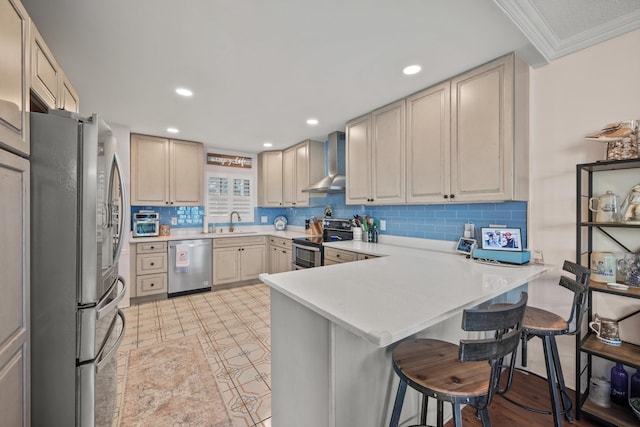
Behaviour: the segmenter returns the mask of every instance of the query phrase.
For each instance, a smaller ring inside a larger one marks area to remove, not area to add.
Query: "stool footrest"
[[[495,393],[511,403],[517,406],[535,413],[547,415],[553,415],[553,411],[536,408],[531,407],[524,404],[516,401],[506,396],[506,391],[498,389]],[[516,371],[524,373],[528,375],[532,375],[547,381],[547,378],[543,377],[543,376],[536,373],[519,368],[514,368]],[[560,411],[560,415],[566,415],[571,413],[573,405],[569,398],[570,407]],[[559,388],[560,392],[567,397],[569,397],[567,393]],[[510,367],[501,364],[500,368],[508,368]]]

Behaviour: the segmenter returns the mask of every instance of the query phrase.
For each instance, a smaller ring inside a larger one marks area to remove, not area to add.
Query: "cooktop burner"
[[[325,219],[322,221],[323,225],[323,237],[318,236],[295,238],[293,239],[295,243],[311,246],[321,247],[323,242],[331,242],[353,240],[353,233],[351,220],[345,219]]]

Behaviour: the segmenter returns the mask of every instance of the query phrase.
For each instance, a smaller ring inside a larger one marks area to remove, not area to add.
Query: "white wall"
[[[545,262],[555,265],[554,271],[530,287],[529,304],[549,310],[568,317],[572,295],[558,286],[559,270],[564,259],[575,260],[575,221],[576,191],[575,164],[605,160],[605,144],[584,140],[584,136],[610,122],[631,119],[640,119],[640,56],[637,51],[640,44],[640,29],[554,61],[548,65],[531,71],[530,115],[531,133],[531,175],[529,229],[530,248],[543,250]],[[562,363],[567,385],[573,389],[575,382],[575,354],[573,338],[563,337],[559,342]],[[529,367],[540,373],[544,372],[543,355],[539,339],[530,341],[529,354]],[[640,183],[640,173],[636,173],[635,182],[627,183],[629,188],[616,190],[623,198],[631,185]],[[611,364],[601,367],[605,372]],[[637,245],[631,249],[640,248],[640,239]]]

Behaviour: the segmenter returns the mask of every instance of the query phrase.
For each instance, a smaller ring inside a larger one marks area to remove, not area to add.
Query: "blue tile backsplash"
[[[513,202],[460,204],[367,206],[361,205],[345,205],[345,195],[341,193],[317,197],[312,197],[308,208],[256,208],[254,225],[259,225],[262,216],[268,217],[268,224],[272,224],[276,216],[283,215],[287,217],[289,224],[297,226],[304,226],[304,220],[314,216],[322,219],[326,205],[331,205],[334,218],[351,218],[356,214],[362,216],[369,215],[378,220],[386,220],[386,231],[380,231],[380,234],[450,241],[455,241],[462,236],[465,222],[475,223],[476,231],[491,224],[502,224],[512,228],[521,228],[524,245],[526,248],[527,236],[526,230],[527,218],[527,202]],[[179,224],[170,226],[176,228],[201,227],[205,207],[153,207],[133,206],[131,210],[132,214],[142,209],[152,209],[160,213],[161,224],[170,224],[170,217],[176,217]],[[224,223],[215,225],[227,225]]]

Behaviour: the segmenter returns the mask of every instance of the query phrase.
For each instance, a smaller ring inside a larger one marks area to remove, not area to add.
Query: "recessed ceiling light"
[[[262,145],[265,147],[272,147],[273,144],[269,142],[266,142]]]
[[[406,75],[411,75],[419,73],[421,70],[421,66],[419,65],[412,65],[408,66],[403,69],[403,73]]]
[[[178,129],[173,127],[170,127],[166,129],[167,132],[172,133],[179,133],[179,130]]]
[[[309,125],[316,125],[320,122],[316,119],[312,118],[308,119],[307,119],[306,123]]]
[[[176,93],[182,96],[189,97],[193,95],[193,93],[191,90],[184,88],[177,88],[176,91]]]

